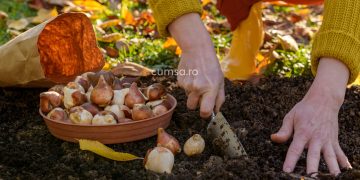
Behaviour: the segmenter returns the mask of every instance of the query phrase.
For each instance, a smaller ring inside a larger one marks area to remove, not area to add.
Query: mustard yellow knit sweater
[[[320,57],[331,57],[342,61],[349,69],[351,74],[350,76],[349,83],[353,82],[358,76],[360,69],[360,0],[325,0],[325,5],[323,25],[321,27],[315,38],[311,56],[313,74],[316,74],[316,71],[318,64]],[[149,0],[150,6],[154,12],[154,16],[157,22],[158,29],[161,35],[168,36],[167,26],[177,18],[188,13],[195,12],[200,14],[202,10],[199,0]]]

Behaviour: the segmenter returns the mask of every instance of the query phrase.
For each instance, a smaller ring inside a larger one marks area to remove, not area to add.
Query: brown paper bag
[[[102,54],[97,46],[96,39],[92,25],[89,19],[82,13],[65,13],[47,21],[21,34],[6,44],[0,47],[0,87],[12,86],[35,87],[48,87],[54,84],[61,83],[66,83],[74,79],[78,75],[90,71],[98,71],[104,66],[104,60]]]

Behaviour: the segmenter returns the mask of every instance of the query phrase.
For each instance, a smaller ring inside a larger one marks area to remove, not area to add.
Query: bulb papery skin
[[[166,173],[171,174],[172,169],[174,164],[174,156],[172,152],[168,149],[163,147],[155,147],[155,148],[149,151],[145,158],[145,169],[158,173]]]
[[[71,89],[75,89],[81,91],[79,92],[85,93],[86,91],[85,90],[79,83],[75,82],[70,82],[65,86]]]
[[[86,110],[88,111],[94,116],[98,113],[100,112],[100,108],[96,106],[97,105],[90,103],[92,102],[88,102],[81,105],[81,107],[82,107]]]
[[[161,84],[159,83],[155,83],[146,88],[145,93],[146,91],[145,95],[149,101],[152,101],[161,99],[161,97],[163,97],[166,93],[165,87]]]
[[[168,149],[174,154],[180,153],[181,152],[181,148],[180,144],[177,139],[173,136],[169,134],[162,128],[158,128],[157,145],[159,147],[164,147]]]
[[[75,106],[78,106],[86,102],[86,95],[78,89],[73,89],[68,87],[64,87],[64,105],[66,109],[69,109]]]
[[[125,98],[126,96],[129,92],[129,88],[123,88],[125,89],[118,90],[114,90],[114,96],[112,100],[111,104],[124,105],[125,101]]]
[[[55,108],[47,114],[47,118],[48,118],[55,121],[64,122],[70,122],[68,118],[68,116],[66,112],[62,108],[58,107],[56,108]]]
[[[74,81],[75,82],[82,86],[85,92],[87,91],[90,86],[90,83],[88,79],[82,76],[77,76]]]
[[[158,116],[166,113],[168,110],[164,105],[159,105],[157,106],[152,109],[152,110],[155,116]]]
[[[109,111],[101,111],[103,112],[99,112],[97,115],[96,114],[92,120],[92,124],[95,125],[112,125],[117,124],[117,118],[115,117],[116,115]]]
[[[93,89],[90,95],[91,102],[98,105],[100,107],[104,107],[111,103],[111,101],[113,97],[113,91],[111,87],[105,80],[102,74],[100,77],[98,81],[98,83]]]
[[[55,108],[61,106],[63,96],[57,92],[53,91],[46,91],[48,92],[44,92],[40,93],[40,108],[43,113],[47,113],[54,109]]]
[[[76,124],[87,125],[91,125],[91,122],[93,118],[92,114],[88,111],[83,108],[84,107],[78,106],[76,106],[70,109],[70,111],[69,116],[72,123]]]
[[[184,152],[187,156],[191,156],[200,154],[204,151],[205,147],[205,142],[203,138],[199,134],[195,134],[186,141],[183,148]]]
[[[47,91],[54,91],[58,93],[63,96],[64,95],[63,88],[66,86],[62,85],[56,85],[52,87]]]
[[[132,109],[133,108],[135,104],[145,104],[145,100],[146,101],[144,96],[138,88],[136,82],[132,83],[129,89],[129,91],[125,97],[125,105],[128,107]]]
[[[147,106],[144,104],[135,104],[133,109],[132,110],[132,119],[135,121],[146,119],[153,117],[153,113],[151,109],[149,109],[151,108]]]
[[[117,117],[118,119],[123,118],[125,118],[125,112],[124,114],[123,110],[121,110],[119,105],[115,104],[114,105],[110,105],[106,106],[104,110],[113,112]]]
[[[91,93],[93,89],[93,85],[92,87],[91,85],[86,93],[87,102],[91,102]]]

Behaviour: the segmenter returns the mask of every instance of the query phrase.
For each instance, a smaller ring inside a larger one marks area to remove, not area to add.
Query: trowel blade
[[[235,133],[232,131],[231,127],[220,111],[216,115],[213,113],[210,123],[208,124],[207,131],[208,135],[214,140],[219,141],[221,141],[221,147],[219,147],[224,153],[226,155],[232,158],[238,157],[240,156],[247,155],[245,150]]]

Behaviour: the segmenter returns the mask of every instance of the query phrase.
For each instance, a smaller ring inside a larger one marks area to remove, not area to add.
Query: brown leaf
[[[98,40],[99,41],[104,42],[108,42],[108,43],[117,41],[121,39],[122,37],[123,36],[119,33],[111,33],[113,34],[108,34],[101,36],[97,38]]]
[[[105,46],[106,53],[107,55],[113,58],[117,58],[119,55],[118,49],[117,51],[115,48],[114,48],[107,46],[106,48]]]
[[[81,13],[67,13],[60,15],[52,21],[47,24],[39,36],[38,41],[38,49],[40,56],[40,60],[45,76],[53,81],[63,83],[73,80],[74,77],[82,73],[90,71],[99,71],[104,65],[104,59],[97,45],[95,35],[92,24],[85,14]]]
[[[116,76],[124,75],[129,76],[148,76],[152,74],[155,71],[151,69],[143,66],[139,64],[131,62],[126,62],[124,63],[120,63],[114,68],[110,71]]]

